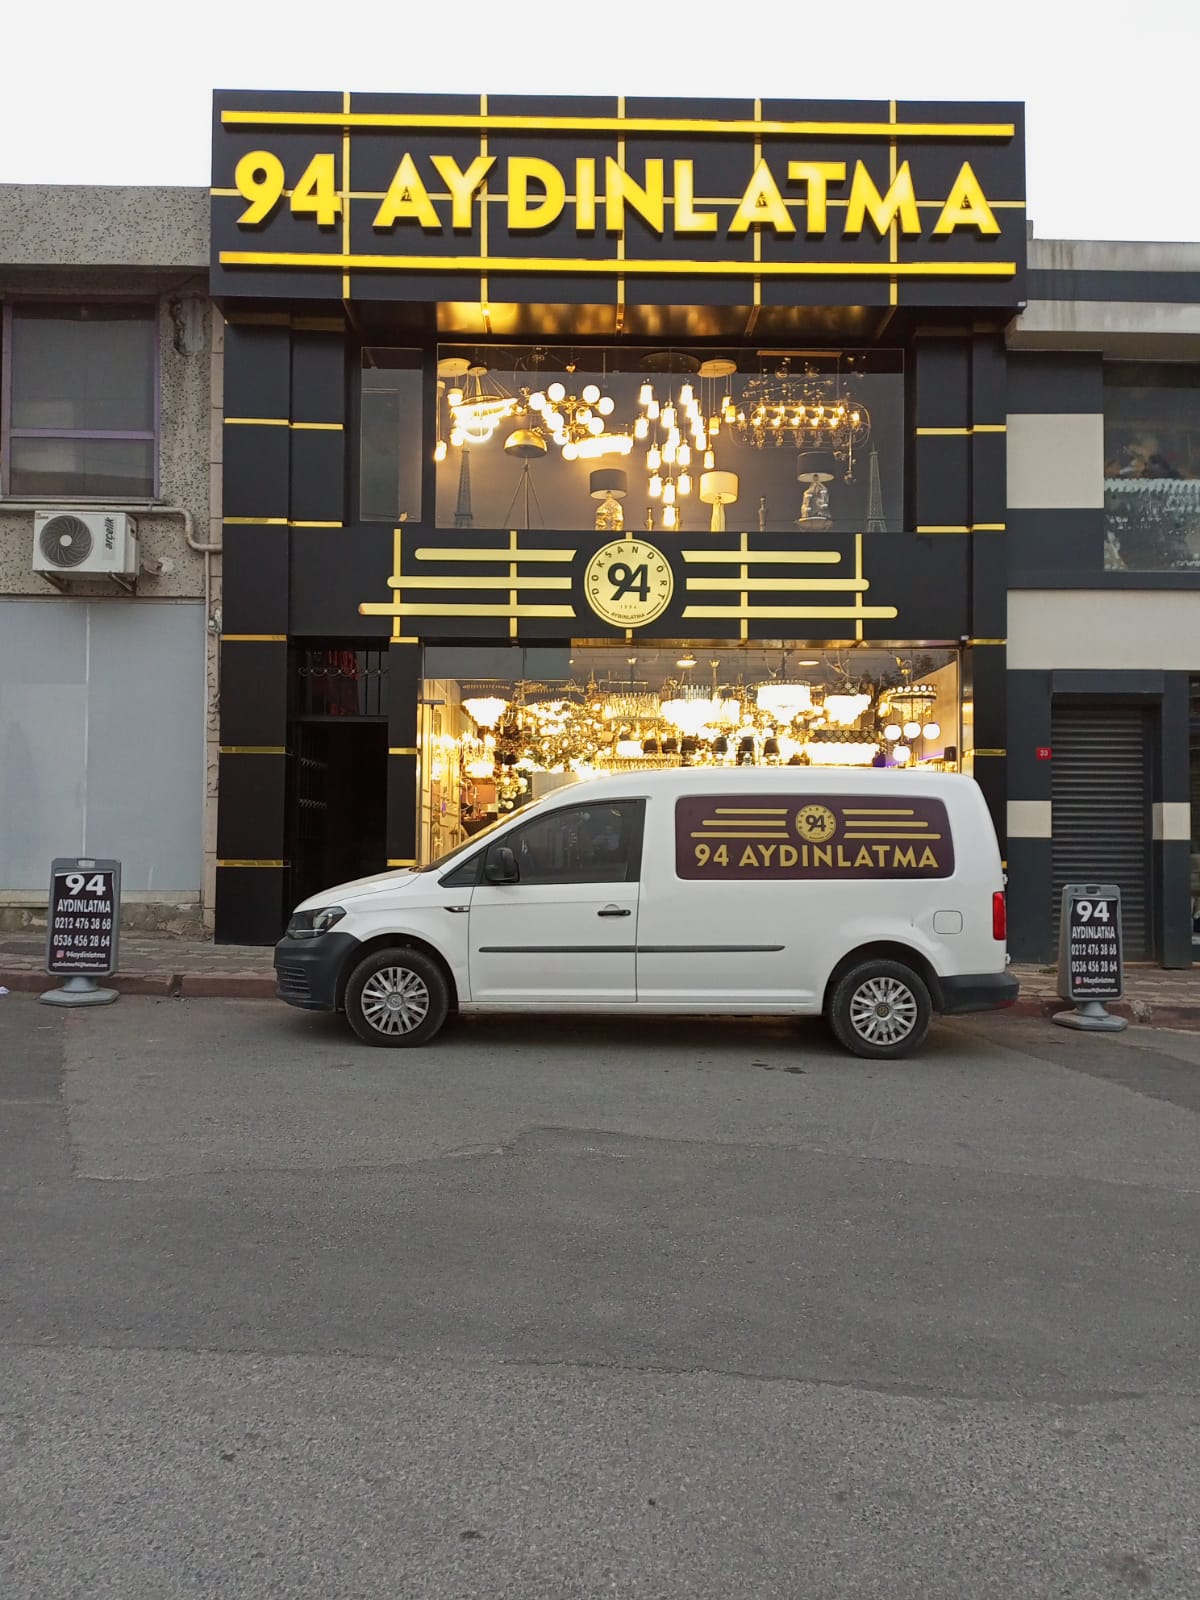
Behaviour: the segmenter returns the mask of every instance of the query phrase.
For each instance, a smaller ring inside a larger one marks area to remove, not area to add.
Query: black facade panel
[[[1051,839],[1010,837],[1007,842],[1007,870],[1008,948],[1012,961],[1047,963],[1056,959],[1056,943],[1049,885],[1053,868],[1053,847]]]
[[[285,527],[252,524],[245,526],[225,526],[223,537],[223,627],[228,634],[285,634],[288,628],[289,530]]]
[[[914,524],[917,530],[929,527],[951,527],[966,529],[971,523],[970,440],[966,434],[917,436],[914,443],[913,460],[916,477],[914,501]]]
[[[1102,576],[1104,556],[1104,514],[1102,508],[1088,509],[1010,509],[1007,514],[1010,586],[1017,588],[1056,588],[1064,579]]]
[[[1007,634],[1007,536],[1004,532],[975,532],[971,542],[971,597],[972,617],[971,636],[975,638],[1004,639]]]
[[[292,332],[291,417],[295,422],[344,423],[346,416],[346,346],[343,334],[332,331],[297,329]]]
[[[286,776],[286,757],[282,752],[277,754],[222,752],[219,759],[219,778],[221,802],[218,819],[217,854],[219,860],[283,860]]]
[[[974,426],[1004,424],[1007,411],[1007,381],[1008,359],[1002,331],[986,332],[975,332],[972,341],[970,392],[971,421]]]
[[[1006,671],[1007,651],[1002,645],[976,645],[973,649],[972,673],[974,690],[974,742],[977,750],[1005,750],[1007,726],[1006,707],[1007,692]]]
[[[1195,271],[1127,271],[1030,269],[1027,275],[1029,300],[1054,300],[1194,304],[1200,300]]]
[[[1101,413],[1103,408],[1102,359],[1098,353],[1034,352],[1011,352],[1008,361],[1008,414],[1038,414]]]
[[[283,641],[238,640],[222,638],[221,655],[220,741],[223,746],[283,746],[286,741],[287,695],[287,644]]]
[[[1152,848],[1152,866],[1154,883],[1160,887],[1161,910],[1158,933],[1158,956],[1164,968],[1189,968],[1192,964],[1192,907],[1190,885],[1192,847],[1188,840],[1155,841]]]
[[[391,643],[388,650],[389,697],[388,748],[402,748],[417,745],[417,702],[421,679],[421,648],[414,644]]]
[[[217,943],[241,943],[255,945],[273,945],[283,934],[291,908],[287,891],[289,873],[283,868],[218,867],[216,875],[215,935]]]
[[[387,586],[393,570],[394,535],[390,526],[382,524],[360,524],[341,529],[292,528],[291,596],[290,600],[291,632],[296,635],[358,638],[385,637],[392,632],[392,619],[387,616],[364,616],[359,609],[361,603],[391,604],[396,593]],[[401,631],[411,633],[418,630],[405,622]]]
[[[345,518],[345,459],[346,433],[341,430],[318,430],[298,429],[291,432],[290,484],[290,515],[294,522],[317,521],[342,523]]]
[[[954,643],[970,632],[968,601],[969,536],[959,534],[922,536],[883,534],[863,536],[863,570],[871,586],[864,597],[867,603],[895,605],[898,615],[892,619],[869,619],[864,622],[864,636],[869,639],[939,640]],[[833,637],[837,623],[809,623],[810,637]],[[775,623],[777,638],[781,624]]]
[[[1008,761],[1008,795],[1013,800],[1050,800],[1052,791],[1052,759],[1039,757],[1038,750],[1052,750],[1051,702],[1051,674],[1045,671],[1015,670],[1007,673]]]
[[[1003,757],[976,754],[974,765],[974,777],[982,792],[996,833],[1002,860],[1006,859],[1007,843],[1007,828],[1006,805],[1007,796],[1006,773],[1006,763]]]
[[[286,520],[288,516],[289,490],[290,429],[285,426],[244,426],[227,424],[224,429],[223,514],[224,519],[263,518]]]
[[[969,408],[970,340],[965,337],[921,337],[914,345],[911,355],[913,382],[909,423],[915,428],[967,427],[971,420]]]
[[[972,433],[969,442],[971,489],[971,526],[988,529],[1007,526],[1007,442],[1005,433]]]
[[[223,368],[223,404],[225,417],[240,417],[286,419],[290,417],[290,333],[286,326],[252,326],[233,321],[225,329]]]

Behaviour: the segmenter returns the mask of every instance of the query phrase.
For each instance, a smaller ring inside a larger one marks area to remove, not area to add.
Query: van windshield
[[[543,803],[544,797],[536,800],[528,800],[491,822],[467,839],[418,869],[423,874],[442,870],[474,849],[477,845],[495,832],[503,825],[507,825],[514,817],[521,816]]]

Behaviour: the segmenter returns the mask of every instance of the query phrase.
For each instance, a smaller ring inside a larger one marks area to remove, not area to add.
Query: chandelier
[[[812,692],[810,683],[796,680],[777,679],[758,685],[755,690],[756,704],[760,710],[783,723],[791,723],[802,713],[812,709]]]
[[[668,531],[680,527],[680,502],[692,494],[696,469],[711,470],[716,461],[709,437],[709,429],[692,378],[686,375],[677,387],[670,380],[661,399],[651,378],[642,382],[638,396],[639,413],[633,423],[633,439],[647,443],[645,462],[648,478],[647,488],[650,499],[661,503],[661,526]],[[680,352],[666,352],[655,362],[668,372],[693,373],[699,368],[695,359]]]
[[[798,450],[822,449],[830,451],[852,469],[854,451],[861,448],[870,434],[870,417],[866,407],[843,386],[840,370],[831,376],[823,375],[817,366],[808,363],[800,374],[793,372],[786,356],[773,373],[762,373],[749,379],[737,405],[726,395],[722,416],[740,442],[757,448],[788,443]]]
[[[629,435],[608,433],[605,419],[614,411],[616,402],[595,383],[585,384],[579,394],[569,393],[562,382],[555,381],[542,390],[527,393],[528,408],[539,414],[542,425],[560,449],[564,460],[598,457],[607,454],[627,454],[632,450],[633,440]]]
[[[448,357],[438,363],[438,377],[446,382],[445,396],[451,419],[449,442],[456,447],[485,444],[491,439],[501,422],[516,415],[521,410],[521,402],[505,390],[484,365],[459,357]]]
[[[888,691],[885,715],[889,718],[883,729],[885,739],[894,744],[902,737],[910,742],[916,739],[936,740],[941,735],[941,725],[930,716],[938,694],[936,686],[930,683],[906,683],[900,687]],[[902,746],[896,745],[897,755]]]

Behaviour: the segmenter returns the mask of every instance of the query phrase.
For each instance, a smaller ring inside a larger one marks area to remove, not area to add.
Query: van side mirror
[[[520,875],[514,854],[510,847],[496,846],[489,851],[484,870],[484,878],[486,882],[500,884],[519,882]]]

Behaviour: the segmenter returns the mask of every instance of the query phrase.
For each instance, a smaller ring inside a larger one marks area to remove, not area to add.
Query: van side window
[[[472,888],[480,879],[485,850],[481,848],[476,852],[457,864],[444,876],[438,880],[440,886],[446,888]]]
[[[635,882],[639,879],[645,802],[637,800],[561,808],[502,837],[492,849],[507,845],[513,852],[522,884],[613,882]]]

